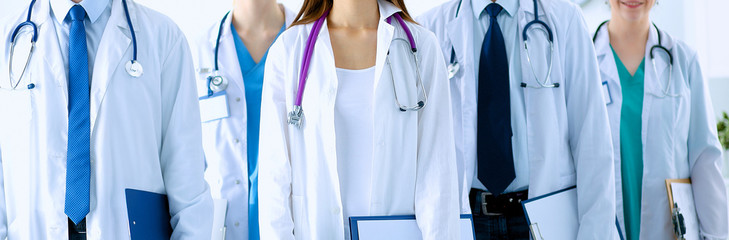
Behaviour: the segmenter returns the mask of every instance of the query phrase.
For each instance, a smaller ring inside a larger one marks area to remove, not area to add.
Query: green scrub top
[[[626,236],[628,240],[638,240],[640,235],[641,206],[642,190],[643,164],[641,128],[642,126],[642,111],[644,91],[644,70],[645,58],[635,73],[632,77],[629,72],[611,46],[618,71],[622,92],[622,100],[620,126],[620,144],[621,164],[622,186],[624,213],[624,219],[626,231]]]

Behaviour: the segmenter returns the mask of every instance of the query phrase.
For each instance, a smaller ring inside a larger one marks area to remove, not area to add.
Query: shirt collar
[[[77,3],[82,6],[86,12],[89,20],[93,23],[98,19],[109,5],[111,0],[85,0]],[[71,8],[77,4],[72,1],[70,0],[51,0],[50,2],[51,8],[54,14],[56,19],[59,23],[63,23]]]
[[[494,3],[497,3],[502,6],[503,10],[502,12],[506,12],[510,16],[514,16],[519,6],[519,0],[498,0]],[[485,8],[493,1],[489,0],[470,0],[472,8],[473,13],[476,19],[480,19],[481,14],[485,11]]]
[[[385,22],[386,18],[387,18],[395,14],[396,13],[403,11],[397,7],[393,4],[387,1],[379,0],[378,0],[378,4],[380,15],[380,20]]]

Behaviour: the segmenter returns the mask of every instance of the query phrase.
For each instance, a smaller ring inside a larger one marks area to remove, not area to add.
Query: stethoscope
[[[16,90],[22,79],[30,62],[31,58],[33,54],[38,37],[38,29],[36,24],[31,19],[34,3],[35,5],[36,0],[32,0],[29,7],[27,19],[15,28],[11,36],[11,44],[9,66],[9,78],[11,90]],[[29,27],[32,29],[31,48],[22,71],[18,79],[14,84],[13,77],[14,77],[13,70],[13,58],[16,45],[16,40],[24,27]],[[136,78],[139,77],[143,74],[143,67],[137,60],[137,45],[135,32],[130,17],[126,0],[122,0],[127,22],[130,29],[133,45],[133,56],[132,60],[126,63],[126,70],[129,75]],[[26,89],[31,89],[35,88],[35,83],[29,83]]]
[[[227,12],[224,16],[220,24],[215,46],[214,49],[214,67],[213,71],[211,75],[207,77],[208,96],[212,96],[215,92],[219,92],[225,90],[228,85],[227,79],[220,75],[219,70],[219,66],[218,62],[220,41],[224,25],[227,18],[230,13],[231,12]]]
[[[526,24],[522,32],[522,37],[528,63],[538,85],[539,86],[531,86],[524,82],[521,83],[521,87],[526,88],[526,87],[539,89],[542,88],[557,88],[561,85],[558,83],[551,83],[550,79],[553,66],[554,48],[553,37],[553,33],[550,27],[544,22],[539,19],[538,6],[538,0],[533,0],[535,19]],[[533,65],[528,47],[528,32],[533,25],[540,25],[544,28],[535,28],[543,32],[548,36],[548,40],[550,47],[550,53],[549,66],[544,81],[540,80]],[[452,47],[450,61],[448,68],[449,79],[454,78],[460,69],[460,66],[457,60],[454,47]],[[457,18],[458,16],[462,0],[457,7],[456,16]]]
[[[308,74],[308,70],[310,65],[316,40],[324,22],[330,11],[326,11],[314,24],[308,38],[304,52],[302,63],[300,70],[298,88],[293,109],[288,115],[288,123],[297,127],[301,128],[303,121],[303,110],[301,105],[304,90]],[[420,85],[420,91],[423,96],[422,100],[418,99],[416,105],[408,106],[401,104],[398,98],[391,64],[389,58],[390,51],[388,51],[386,61],[389,67],[392,80],[396,104],[401,112],[421,110],[426,105],[428,100],[424,86],[421,79],[419,61],[416,53],[417,49],[415,41],[411,32],[402,18],[399,13],[387,18],[387,23],[391,23],[392,17],[396,19],[407,35],[407,40],[400,38],[393,39],[393,42],[398,41],[407,41],[409,45],[416,66],[417,84]]]
[[[681,95],[675,94],[671,94],[669,93],[672,80],[673,66],[673,56],[670,50],[669,50],[662,45],[662,39],[661,32],[654,23],[653,26],[656,30],[657,34],[658,45],[654,45],[650,48],[649,55],[652,65],[652,67],[657,77],[658,76],[658,72],[656,68],[654,53],[655,49],[662,50],[669,58],[669,73],[666,87],[662,86],[661,81],[657,81],[658,84],[662,91],[662,95],[652,94],[659,98],[672,97],[678,97]],[[595,42],[599,33],[600,29],[610,21],[603,21],[598,27],[593,37],[593,42]]]

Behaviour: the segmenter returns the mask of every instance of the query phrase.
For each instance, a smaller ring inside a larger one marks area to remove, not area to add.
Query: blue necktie
[[[503,10],[499,4],[491,3],[485,8],[490,17],[490,25],[484,39],[480,56],[478,83],[478,117],[477,138],[478,178],[492,194],[497,195],[502,193],[515,178],[515,174],[511,138],[512,134],[510,108],[509,70],[504,39],[497,20],[497,16]]]
[[[69,59],[68,106],[69,113],[68,120],[68,138],[66,183],[65,214],[77,225],[89,212],[90,189],[90,96],[87,47],[84,23],[86,13],[83,7],[76,5],[69,12],[69,16],[72,21],[69,36]]]

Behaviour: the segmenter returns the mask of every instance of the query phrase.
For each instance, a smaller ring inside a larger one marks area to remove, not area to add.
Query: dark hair
[[[321,17],[324,13],[332,8],[333,4],[333,0],[304,0],[304,2],[301,9],[294,20],[291,26],[314,22]],[[409,14],[405,6],[404,0],[386,0],[402,10],[401,16],[404,20],[409,21],[415,23],[413,19]]]

